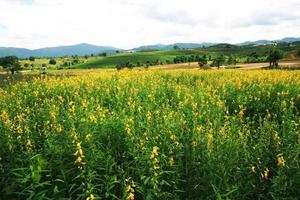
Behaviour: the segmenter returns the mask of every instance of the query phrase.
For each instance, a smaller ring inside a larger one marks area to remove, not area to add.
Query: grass
[[[298,199],[300,182],[300,128],[300,75],[299,71],[279,71],[273,70],[251,71],[158,71],[154,70],[142,71],[101,72],[69,77],[54,77],[30,79],[0,88],[0,199],[134,199],[202,199]]]
[[[184,55],[188,55],[203,54],[203,51],[199,50],[181,50],[177,51],[154,51],[146,52],[124,53],[108,55],[107,57],[98,57],[93,60],[89,62],[73,66],[72,68],[110,68],[114,67],[118,64],[129,62],[136,64],[138,62],[145,64],[148,61],[152,63],[158,60],[162,62],[166,63],[167,60],[172,61],[177,56]]]
[[[211,56],[212,58],[216,57],[222,53],[228,59],[229,56],[234,56],[238,63],[243,63],[250,62],[246,60],[250,57],[250,61],[254,62],[265,62],[269,51],[269,50],[274,47],[269,45],[265,46],[240,46],[224,44],[220,44],[209,47],[193,49],[170,50],[166,51],[159,51],[157,50],[128,53],[108,54],[106,57],[102,56],[95,56],[86,58],[82,57],[79,57],[80,63],[74,65],[68,66],[63,66],[65,62],[73,62],[74,58],[70,57],[62,58],[56,58],[58,64],[54,65],[49,65],[49,58],[38,58],[33,62],[26,60],[21,60],[21,64],[23,67],[25,63],[32,64],[37,68],[41,68],[42,64],[47,64],[50,69],[55,69],[58,67],[64,69],[82,69],[105,68],[113,68],[120,64],[124,64],[128,62],[135,64],[139,63],[144,65],[148,62],[153,64],[154,63],[161,62],[166,65],[167,61],[172,62],[175,57],[178,56],[203,55]],[[295,59],[296,57],[297,49],[299,49],[299,43],[293,43],[292,45],[284,44],[279,44],[275,47],[284,52],[284,58]]]

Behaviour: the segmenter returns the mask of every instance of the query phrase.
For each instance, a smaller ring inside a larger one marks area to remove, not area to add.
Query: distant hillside
[[[292,37],[288,37],[284,38],[278,41],[290,43],[295,42],[299,42],[300,41],[300,37],[296,38]]]
[[[82,43],[83,44],[79,44],[70,46],[65,46],[51,47],[32,50],[21,48],[0,47],[0,57],[13,55],[22,58],[31,57],[29,56],[42,57],[57,57],[71,55],[77,55],[82,56],[88,54],[97,54],[105,52],[113,52],[119,49],[113,47],[107,46],[98,46]]]
[[[288,37],[278,40],[263,40],[251,41],[247,41],[242,43],[236,44],[241,46],[246,45],[265,45],[275,43],[290,43],[300,41],[300,37],[296,38],[297,37]]]
[[[92,54],[98,54],[106,52],[109,53],[114,52],[117,50],[124,51],[124,50],[109,46],[99,46],[83,43],[75,45],[67,46],[63,46],[43,48],[32,50],[27,49],[23,48],[5,47],[0,47],[0,57],[12,55],[22,58],[26,58],[31,56],[40,57],[60,57],[70,55],[78,55],[80,56]],[[247,46],[251,47],[262,46],[275,43],[285,43],[283,44],[298,42],[300,41],[300,37],[287,37],[280,40],[267,40],[249,41],[233,45],[234,44],[218,43],[177,43],[165,45],[166,44],[161,44],[141,46],[128,51],[167,51],[174,50],[175,45],[181,49],[195,49],[203,47],[207,47],[211,49],[224,50],[231,50],[238,49],[242,46]]]
[[[182,49],[188,49],[197,48],[205,46],[205,47],[213,45],[213,43],[180,43],[176,43],[167,45],[163,44],[149,45],[138,47],[131,50],[135,51],[139,51],[154,50],[173,50],[175,46],[176,46]]]
[[[233,49],[240,48],[236,45],[234,45],[226,43],[222,43],[214,45],[213,45],[207,48],[210,49]]]

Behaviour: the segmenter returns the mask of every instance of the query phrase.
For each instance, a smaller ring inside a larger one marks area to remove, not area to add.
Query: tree
[[[236,58],[230,55],[228,59],[227,64],[232,65],[236,65]]]
[[[118,71],[122,69],[124,67],[120,64],[118,64],[117,63],[116,68]]]
[[[219,70],[220,68],[220,67],[224,62],[225,60],[223,55],[219,55],[217,58],[213,59],[212,67],[213,66],[214,66],[218,68]]]
[[[49,64],[52,65],[56,65],[56,60],[52,58],[52,59],[49,60]]]
[[[106,57],[107,55],[107,53],[105,52],[102,53],[98,55],[101,56]]]
[[[207,64],[207,59],[206,55],[201,56],[203,57],[199,57],[198,62],[199,67],[202,68]]]
[[[29,68],[30,65],[27,63],[25,63],[24,66],[24,68]]]
[[[141,62],[139,61],[138,60],[136,66],[138,67],[142,66]]]
[[[133,69],[134,66],[133,63],[132,64],[129,60],[125,65],[128,69]]]
[[[17,57],[15,56],[9,56],[1,58],[0,59],[0,66],[4,66],[2,67],[5,68],[9,70],[13,75],[17,70],[18,72],[21,68],[21,66]]]
[[[180,49],[179,46],[175,45],[174,45],[173,49],[176,50]]]
[[[29,58],[30,61],[35,61],[35,57],[31,56]]]
[[[74,65],[79,64],[80,63],[80,59],[77,57],[75,58],[74,58],[71,64]]]
[[[271,67],[269,68],[278,67],[278,62],[283,56],[281,51],[280,53],[280,51],[276,49],[273,49],[269,51],[268,59],[269,63],[269,67]]]

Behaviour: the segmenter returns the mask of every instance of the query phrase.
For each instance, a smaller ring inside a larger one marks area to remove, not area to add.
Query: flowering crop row
[[[300,73],[296,71],[209,71],[205,72],[161,71],[123,71],[65,77],[56,77],[23,81],[4,87],[0,91],[0,199],[59,199],[63,198],[78,199],[242,199],[297,199],[300,195]]]

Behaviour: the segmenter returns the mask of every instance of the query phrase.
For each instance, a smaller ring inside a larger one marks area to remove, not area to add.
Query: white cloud
[[[300,4],[298,0],[254,0],[250,1],[238,0],[229,0],[225,1],[215,0],[206,1],[200,0],[76,0],[0,0],[0,46],[11,46],[33,48],[61,45],[66,45],[84,42],[100,45],[110,45],[122,48],[130,48],[145,44],[183,42],[238,42],[246,40],[267,39],[277,39],[288,36],[300,36]]]

